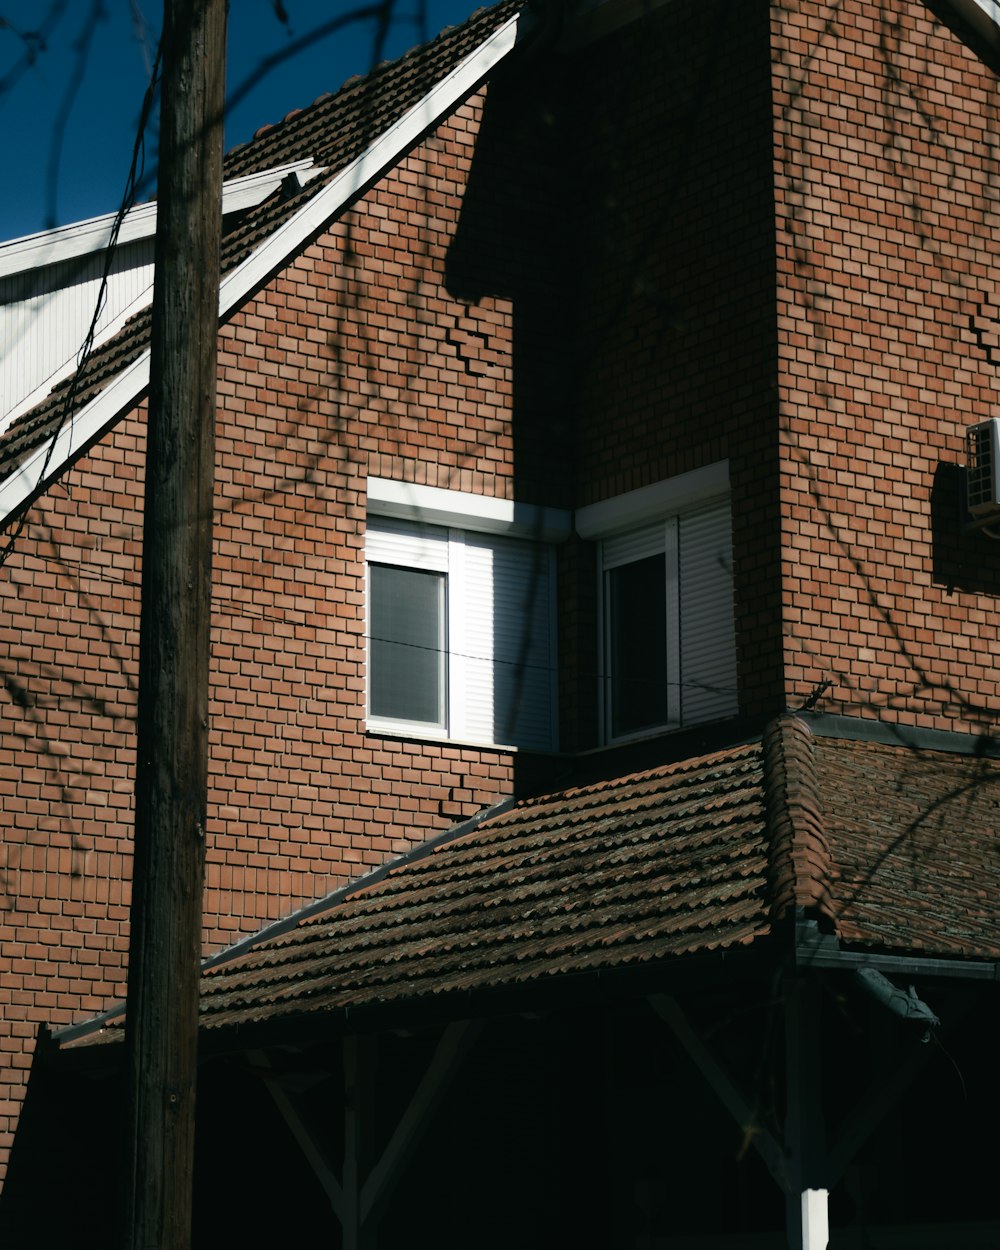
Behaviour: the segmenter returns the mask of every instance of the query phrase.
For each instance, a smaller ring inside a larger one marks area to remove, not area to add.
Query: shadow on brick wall
[[[957,464],[942,461],[936,469],[931,496],[931,508],[933,555],[932,577],[934,585],[943,586],[947,594],[959,591],[988,594],[1000,594],[1000,541],[989,538],[986,534],[965,528],[971,519],[965,507],[965,470]]]

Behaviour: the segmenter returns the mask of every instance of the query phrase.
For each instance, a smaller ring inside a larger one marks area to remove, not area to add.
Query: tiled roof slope
[[[945,957],[1000,958],[1000,759],[826,738],[816,738],[817,772],[826,833],[836,873],[834,888],[836,929],[842,943]]]
[[[748,943],[768,931],[760,747],[749,746],[519,805],[347,899],[330,911],[205,972],[201,1017],[208,1028],[537,982],[555,975],[611,969]]]
[[[446,30],[435,39],[361,77],[349,80],[339,91],[289,115],[279,124],[263,128],[251,141],[231,151],[225,159],[224,178],[230,179],[280,166],[309,157],[326,170],[293,196],[280,189],[259,205],[227,221],[222,247],[222,274],[230,272],[310,200],[374,140],[411,109],[437,83],[521,7],[521,0],[502,0],[498,5],[478,10],[462,25]],[[91,353],[78,377],[59,384],[47,398],[12,424],[0,441],[0,481],[10,473],[149,345],[150,318],[148,309],[136,315],[114,338]]]
[[[751,945],[801,909],[834,931],[844,949],[1000,960],[1000,759],[813,736],[803,718],[787,714],[771,725],[760,742],[520,803],[418,859],[404,859],[382,879],[205,969],[200,1012],[205,1029],[283,1022],[394,1004],[401,1010],[451,996],[528,986],[575,973],[602,973]],[[111,1041],[120,1036],[120,1020],[84,1041]]]

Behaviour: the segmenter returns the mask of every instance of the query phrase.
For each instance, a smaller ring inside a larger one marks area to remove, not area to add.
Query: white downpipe
[[[828,1203],[828,1189],[806,1189],[801,1196],[802,1238],[802,1250],[827,1250],[829,1238]]]

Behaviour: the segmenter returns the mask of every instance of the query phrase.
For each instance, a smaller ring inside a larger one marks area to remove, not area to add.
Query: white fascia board
[[[383,516],[480,532],[532,539],[549,543],[558,543],[568,539],[572,531],[572,517],[568,510],[528,505],[491,497],[374,477],[367,479],[367,510],[369,515]]]
[[[638,527],[663,517],[684,511],[729,493],[729,461],[723,460],[628,493],[577,509],[575,516],[576,531],[584,539],[591,540],[607,537],[615,533]]]
[[[256,206],[269,196],[292,174],[299,175],[303,186],[324,171],[324,167],[315,165],[311,157],[281,166],[233,179],[224,183],[222,209],[223,216],[233,212]]]
[[[53,442],[48,440],[31,454],[0,486],[0,518],[6,519],[13,513],[43,485],[45,479],[51,479],[79,450],[97,436],[124,411],[134,406],[137,398],[149,383],[149,353],[148,349],[108,384],[94,400],[83,408],[72,421],[67,421]]]
[[[952,7],[982,37],[995,47],[1000,46],[1000,4],[995,0],[952,0]]]
[[[442,79],[425,97],[349,164],[299,212],[267,239],[246,262],[223,279],[220,300],[224,310],[231,308],[267,279],[284,260],[321,229],[366,185],[387,169],[419,138],[477,86],[496,64],[511,51],[517,39],[519,17],[514,17],[498,29],[463,62]]]
[[[515,16],[502,26],[442,80],[418,104],[374,142],[235,270],[223,278],[220,288],[220,320],[269,277],[293,253],[334,218],[359,189],[390,167],[416,140],[484,80],[488,73],[512,50],[517,40],[519,17]],[[50,454],[46,445],[0,486],[0,525],[42,485],[42,476],[50,480],[57,476],[72,450],[100,435],[105,427],[136,403],[149,381],[149,349],[75,416],[70,429],[64,430]]]
[[[10,276],[102,250],[109,245],[113,226],[117,214],[111,213],[10,241],[0,245],[0,278]],[[155,203],[137,205],[125,215],[119,235],[119,242],[125,242],[149,236],[155,231],[156,209]]]
[[[117,213],[112,213],[0,244],[0,278],[103,250],[109,246]],[[320,171],[310,158],[228,181],[223,186],[222,215],[255,206],[273,192],[289,174],[308,174],[314,178]],[[156,226],[157,206],[156,201],[132,207],[123,218],[117,241],[118,245],[153,236]]]

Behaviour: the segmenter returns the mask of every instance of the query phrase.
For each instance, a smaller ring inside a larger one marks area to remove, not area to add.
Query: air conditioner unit
[[[1000,515],[1000,418],[992,418],[968,427],[966,432],[967,448],[967,466],[966,477],[968,510],[973,516],[982,517],[994,514]]]

